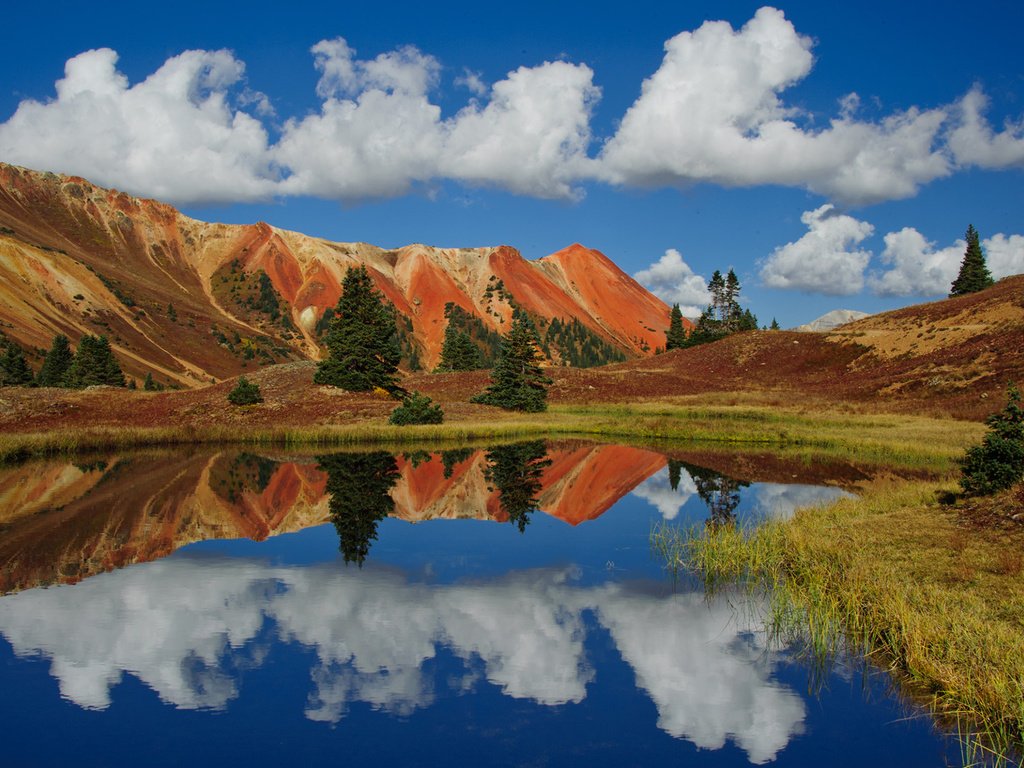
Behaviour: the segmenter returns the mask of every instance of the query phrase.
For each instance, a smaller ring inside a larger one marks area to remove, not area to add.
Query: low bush
[[[227,398],[230,403],[234,405],[249,405],[263,402],[263,398],[260,391],[259,387],[256,383],[248,381],[245,376],[241,376],[235,388],[228,394]]]
[[[443,412],[440,406],[433,403],[429,397],[415,390],[390,414],[389,423],[396,425],[429,424],[439,424],[443,422]]]

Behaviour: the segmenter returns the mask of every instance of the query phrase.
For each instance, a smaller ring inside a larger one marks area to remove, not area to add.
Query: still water
[[[855,663],[834,669],[822,689],[809,690],[812,675],[794,652],[767,644],[754,606],[705,597],[699,585],[671,579],[647,543],[653,523],[668,520],[684,525],[747,523],[855,492],[871,472],[849,464],[809,464],[768,456],[690,453],[611,445],[535,442],[478,449],[296,455],[234,451],[132,453],[26,464],[0,471],[0,765],[265,765],[369,762],[375,765],[799,765],[941,765],[958,762],[959,749],[881,675]]]

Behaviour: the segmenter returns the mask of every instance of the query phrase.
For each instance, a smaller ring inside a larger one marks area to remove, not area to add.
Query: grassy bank
[[[995,755],[1019,754],[1024,725],[1024,536],[1017,524],[980,524],[967,510],[941,505],[937,499],[954,486],[917,482],[875,486],[863,498],[842,500],[820,509],[801,510],[791,521],[769,523],[749,532],[726,527],[710,532],[663,527],[652,533],[652,544],[672,566],[692,569],[711,586],[740,583],[770,595],[767,625],[783,642],[796,641],[821,664],[846,648],[866,651],[875,662],[892,670],[916,697],[922,699],[963,733],[971,732],[969,763],[986,750]]]
[[[982,425],[910,416],[802,412],[780,408],[718,405],[708,407],[646,404],[635,406],[604,405],[584,406],[556,406],[544,414],[497,415],[494,420],[452,420],[440,425],[396,427],[379,418],[338,425],[256,427],[223,425],[168,427],[100,426],[71,430],[17,433],[0,436],[0,462],[41,455],[148,446],[229,443],[308,447],[423,441],[452,442],[492,438],[571,435],[651,441],[666,440],[775,446],[854,455],[860,460],[907,466],[942,466],[961,453],[965,446],[980,439]]]

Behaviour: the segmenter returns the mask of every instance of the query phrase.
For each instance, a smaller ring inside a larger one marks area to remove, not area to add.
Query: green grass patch
[[[965,759],[1008,763],[1021,754],[1024,720],[1024,579],[1020,553],[1024,533],[967,524],[956,508],[943,506],[936,500],[953,486],[924,482],[877,485],[861,499],[843,499],[822,508],[800,510],[791,521],[771,521],[755,528],[682,529],[665,525],[652,530],[651,545],[671,569],[685,569],[699,575],[711,590],[735,584],[768,596],[767,630],[780,641],[803,649],[822,677],[836,656],[852,651],[865,654],[877,664],[894,672],[912,695],[926,703],[965,743]]]

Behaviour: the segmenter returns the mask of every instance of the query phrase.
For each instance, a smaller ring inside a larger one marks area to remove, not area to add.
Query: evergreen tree
[[[83,388],[96,385],[125,386],[125,380],[119,364],[111,349],[109,342],[105,336],[84,335],[80,340],[77,352],[66,376],[67,385],[74,388]]]
[[[519,411],[536,412],[546,410],[547,386],[553,382],[544,375],[540,362],[544,359],[538,348],[539,344],[535,328],[523,312],[517,311],[514,315],[511,329],[503,339],[499,358],[492,372],[492,383],[485,391],[473,397],[471,401]]]
[[[316,383],[339,387],[351,391],[366,391],[379,387],[394,393],[401,391],[396,373],[401,354],[397,339],[397,328],[393,308],[385,304],[381,293],[375,289],[365,265],[349,268],[343,281],[342,292],[325,338],[328,356],[319,363],[314,379]]]
[[[258,384],[249,381],[245,376],[241,376],[236,386],[227,396],[228,401],[234,405],[246,405],[257,404],[263,402],[263,398]]]
[[[986,263],[985,255],[981,247],[978,233],[970,224],[965,235],[966,247],[958,275],[952,284],[949,296],[953,297],[979,291],[992,286],[994,281]]]
[[[1024,410],[1021,406],[1021,394],[1012,382],[1008,387],[1006,407],[1000,412],[992,415],[986,420],[989,430],[985,435],[981,445],[970,448],[960,462],[962,474],[960,484],[967,495],[987,495],[1008,488],[1024,479]]]
[[[395,408],[389,416],[389,423],[401,426],[415,424],[439,424],[443,422],[443,411],[439,405],[433,403],[430,397],[415,390],[403,400],[402,404]]]
[[[476,370],[482,368],[482,357],[479,349],[473,342],[468,334],[456,328],[450,319],[446,327],[444,340],[441,353],[441,359],[437,368],[437,372],[465,371]]]
[[[544,440],[537,440],[489,448],[486,457],[489,466],[485,469],[485,479],[497,489],[500,506],[507,515],[510,522],[516,524],[520,532],[524,532],[531,513],[537,509],[543,470],[553,462],[548,458]]]
[[[68,387],[66,376],[74,360],[74,355],[71,349],[69,339],[62,334],[58,334],[54,338],[50,349],[45,358],[37,377],[37,384],[41,387]]]
[[[669,328],[666,333],[666,343],[665,350],[667,351],[684,347],[686,344],[687,335],[683,325],[681,312],[678,302],[672,306],[670,313],[670,323]]]
[[[0,386],[27,386],[33,383],[33,375],[25,360],[22,349],[12,342],[8,342],[6,352],[0,360]]]
[[[147,372],[143,386],[143,391],[160,391],[164,388],[154,380],[151,372]]]
[[[377,539],[377,524],[394,510],[394,503],[389,493],[399,478],[397,463],[393,454],[385,452],[343,453],[318,457],[318,468],[328,474],[326,490],[330,497],[328,502],[331,519],[339,536],[339,548],[346,563],[354,562],[361,567],[368,553],[372,541]]]
[[[780,330],[780,327],[776,319],[775,320],[774,316],[769,329],[775,331]]]

